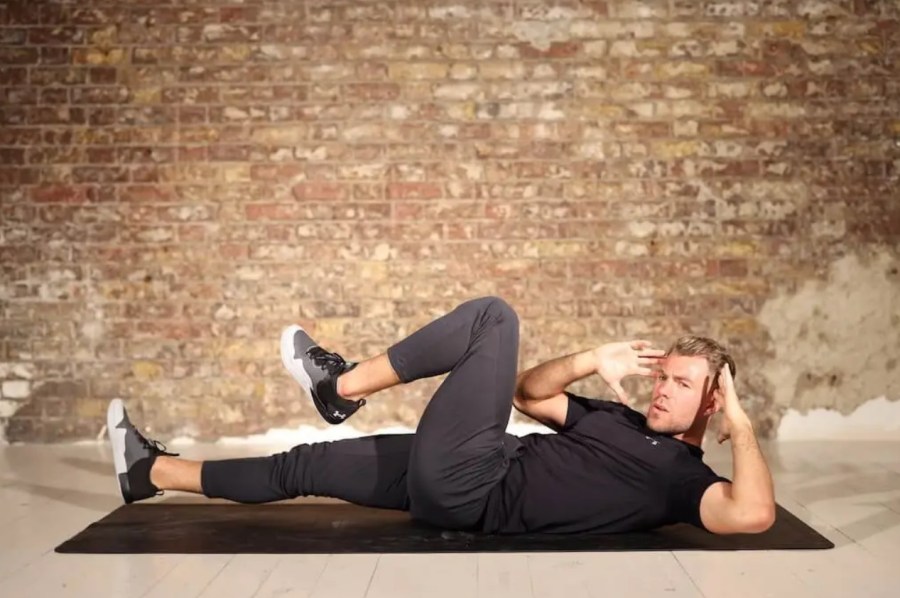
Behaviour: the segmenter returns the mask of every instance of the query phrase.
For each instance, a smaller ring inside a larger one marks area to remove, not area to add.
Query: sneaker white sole
[[[312,401],[312,394],[311,392],[312,382],[309,376],[303,368],[299,360],[294,359],[294,345],[293,340],[297,331],[306,331],[298,325],[291,325],[284,329],[281,335],[280,350],[283,365]]]
[[[125,438],[126,430],[115,427],[124,419],[124,402],[120,399],[113,399],[108,406],[107,419],[107,429],[112,448],[113,458],[116,473],[119,474],[127,473],[127,467],[125,457]]]
[[[117,427],[124,417],[124,402],[120,399],[113,399],[108,406],[107,415],[107,430],[111,445],[116,476],[116,490],[126,502],[129,502],[123,483],[127,484],[127,475],[123,478],[123,474],[127,474],[127,465],[125,455],[125,436],[127,431]]]

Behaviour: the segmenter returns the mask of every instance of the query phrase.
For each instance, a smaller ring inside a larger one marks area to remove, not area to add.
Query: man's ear
[[[709,403],[704,411],[704,416],[711,416],[720,411],[722,406],[719,399],[719,395],[715,392],[710,396],[712,397]]]
[[[703,416],[711,416],[720,410],[722,406],[721,404],[720,393],[717,392],[718,388],[718,375],[710,385],[710,379],[708,376],[704,382],[705,397],[706,404],[703,410]]]

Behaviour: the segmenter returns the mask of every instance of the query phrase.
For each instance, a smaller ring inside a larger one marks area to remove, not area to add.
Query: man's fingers
[[[640,367],[635,370],[635,373],[642,376],[646,376],[650,377],[655,375],[655,370],[650,368]]]
[[[660,349],[645,349],[640,351],[639,357],[644,358],[649,358],[658,359],[664,357],[667,351]]]
[[[628,404],[630,400],[627,394],[622,387],[620,383],[617,382],[611,385],[611,387],[619,401],[625,404]]]
[[[727,420],[720,420],[717,431],[717,440],[720,445],[722,443],[730,438],[730,428],[728,424]]]
[[[722,387],[728,392],[734,392],[734,384],[733,379],[731,375],[730,368],[726,363],[720,371],[719,375],[720,385]]]
[[[649,347],[653,344],[651,341],[640,339],[642,340],[637,340],[631,341],[630,346],[632,349],[639,350]]]
[[[657,357],[644,357],[642,356],[638,358],[637,363],[640,365],[655,365],[659,363],[661,358]]]

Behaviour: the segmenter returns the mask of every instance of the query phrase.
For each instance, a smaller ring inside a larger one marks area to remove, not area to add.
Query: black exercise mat
[[[833,543],[779,505],[775,525],[763,534],[714,535],[686,524],[671,525],[651,531],[616,534],[537,534],[497,535],[439,530],[411,521],[407,513],[361,507],[344,503],[324,504],[319,503],[266,505],[152,503],[122,506],[56,548],[56,552],[69,553],[385,553],[593,551],[818,549],[835,547]]]

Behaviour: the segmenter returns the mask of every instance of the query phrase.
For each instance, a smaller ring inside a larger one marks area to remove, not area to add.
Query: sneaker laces
[[[335,376],[343,372],[346,366],[346,362],[343,357],[336,353],[326,351],[318,346],[312,346],[307,350],[307,354],[312,360],[314,364],[325,369],[330,375]]]
[[[152,452],[163,455],[172,456],[178,456],[181,454],[177,453],[167,452],[166,446],[159,441],[152,439],[148,439],[139,433],[137,434],[143,446]]]

